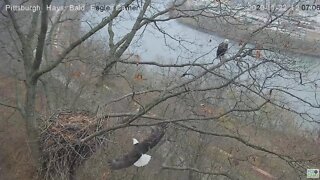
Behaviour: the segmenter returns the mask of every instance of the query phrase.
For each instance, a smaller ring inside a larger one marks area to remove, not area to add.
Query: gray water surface
[[[217,45],[225,39],[214,34],[202,32],[181,24],[174,20],[169,21],[156,23],[160,29],[160,31],[153,23],[139,30],[126,53],[133,53],[138,55],[141,57],[141,61],[154,61],[160,63],[184,63],[197,61],[198,62],[204,62],[208,63],[212,62],[215,56]],[[287,91],[302,99],[310,102],[319,107],[320,97],[319,99],[320,89],[311,84],[303,86],[292,80],[287,80],[279,77],[269,80],[268,82],[270,86],[283,88],[288,87],[293,89],[287,90]],[[317,79],[320,78],[320,59],[318,58],[295,54],[290,56],[299,64],[296,65],[310,70],[310,73],[304,74],[303,79],[304,82],[317,80],[313,83],[320,83]],[[116,35],[115,39],[118,40],[132,28],[134,21],[137,16],[139,11],[123,11],[120,15],[116,22],[114,22],[114,31]],[[320,121],[320,108],[310,108],[310,106],[292,97],[287,96],[287,101],[291,103],[292,108],[302,112],[307,111],[318,121]],[[100,12],[92,10],[86,13],[82,19],[93,26],[99,22],[111,12]],[[107,28],[105,28],[92,37],[98,41],[101,41],[107,44],[108,42],[108,37]],[[230,48],[227,57],[237,52],[240,47],[238,43],[230,41]],[[162,3],[154,3],[153,6],[156,9],[161,9],[165,8],[166,3],[160,2]],[[264,68],[258,71],[263,78],[265,76]],[[82,26],[84,30],[89,30],[87,23],[83,23]],[[147,66],[151,69],[158,68],[154,66]],[[251,63],[255,63],[253,59]],[[246,77],[240,77],[245,79]]]

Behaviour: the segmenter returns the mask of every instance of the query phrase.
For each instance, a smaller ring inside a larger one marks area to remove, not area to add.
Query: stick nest
[[[48,121],[46,121],[44,128],[41,134],[40,140],[42,153],[42,157],[43,167],[42,172],[46,179],[54,179],[58,177],[63,178],[61,177],[72,176],[74,175],[74,170],[79,166],[87,159],[102,145],[104,141],[104,137],[95,138],[86,142],[80,143],[80,140],[91,134],[95,132],[101,128],[100,124],[96,117],[92,115],[88,112],[82,111],[72,112],[74,111],[62,111],[64,112],[59,112],[51,116]]]

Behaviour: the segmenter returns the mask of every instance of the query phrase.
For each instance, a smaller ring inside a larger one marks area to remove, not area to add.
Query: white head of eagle
[[[132,141],[133,139],[133,143],[134,145],[139,143],[137,139],[133,138]]]
[[[225,55],[226,51],[228,50],[228,46],[229,40],[227,39],[225,39],[224,42],[220,43],[217,50],[217,55],[216,53],[217,58],[220,58]]]

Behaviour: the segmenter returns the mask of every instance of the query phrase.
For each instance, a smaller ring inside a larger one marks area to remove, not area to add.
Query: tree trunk
[[[38,168],[40,168],[40,158],[39,129],[36,116],[35,116],[36,88],[36,82],[30,82],[30,81],[26,83],[27,85],[26,94],[25,115],[27,133],[28,147],[29,145],[31,155],[34,162],[34,165]]]
[[[103,85],[105,80],[105,78],[110,72],[115,65],[116,65],[117,61],[118,58],[113,55],[110,55],[106,58],[108,59],[107,63],[104,68],[98,81],[97,84],[98,87]]]
[[[102,73],[103,77],[104,76],[108,75],[111,70],[115,65],[117,62],[116,58],[110,58],[110,60],[106,65]]]

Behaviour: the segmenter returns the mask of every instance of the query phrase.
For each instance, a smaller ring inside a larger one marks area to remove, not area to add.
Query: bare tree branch
[[[16,32],[19,38],[21,43],[24,44],[26,43],[26,39],[25,36],[22,31],[14,14],[9,7],[8,12],[9,16]],[[10,2],[8,0],[4,0],[5,4],[11,6]]]
[[[48,25],[48,13],[47,6],[50,5],[51,1],[52,0],[44,0],[43,2],[42,0],[41,22],[40,33],[38,37],[38,41],[37,44],[35,58],[33,64],[33,68],[34,70],[38,70],[42,61],[43,50],[44,50],[46,38],[47,31]]]
[[[18,112],[22,112],[19,110],[21,109],[15,106],[4,103],[0,102],[0,105],[6,107],[14,109],[20,111]]]
[[[215,177],[216,176],[223,176],[228,178],[229,179],[238,179],[231,176],[231,175],[226,172],[219,172],[203,171],[195,168],[189,167],[181,167],[173,166],[161,165],[162,169],[174,170],[183,171],[192,171],[202,174],[206,174],[211,175]]]
[[[58,57],[58,58],[55,62],[50,65],[49,65],[36,73],[35,78],[39,78],[42,75],[50,71],[55,68],[58,64],[60,64],[67,55],[75,48],[86,40],[98,31],[104,27],[109,23],[115,18],[119,15],[122,10],[122,8],[120,8],[118,9],[113,11],[109,17],[104,19],[104,20],[84,35],[81,38],[74,42],[70,44],[70,46],[63,51]],[[128,0],[130,1],[126,2],[124,6],[127,6],[131,4],[134,0]]]

